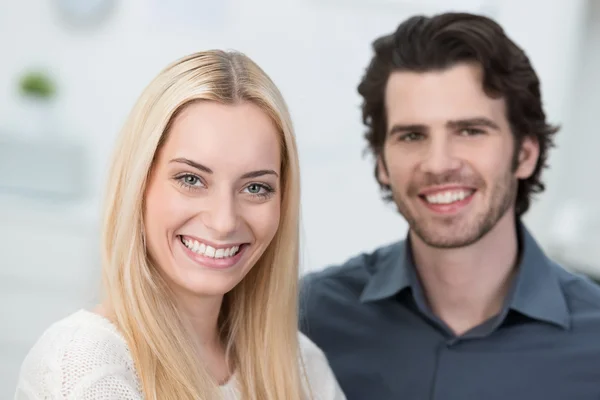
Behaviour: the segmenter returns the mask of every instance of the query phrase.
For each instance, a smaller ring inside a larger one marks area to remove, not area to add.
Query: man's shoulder
[[[301,285],[301,296],[304,300],[309,297],[321,299],[325,297],[340,300],[344,299],[348,300],[352,299],[357,300],[360,296],[365,286],[373,275],[376,274],[382,261],[388,256],[395,253],[404,245],[405,241],[397,241],[377,248],[369,252],[363,252],[351,257],[339,264],[334,264],[327,266],[321,270],[308,273],[302,278]]]
[[[558,276],[559,282],[570,309],[573,311],[581,308],[597,310],[600,318],[600,285],[588,276],[571,268],[567,268],[559,263],[553,261],[553,266]]]

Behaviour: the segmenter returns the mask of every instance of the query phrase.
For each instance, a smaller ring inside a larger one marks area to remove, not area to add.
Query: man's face
[[[387,133],[382,155],[379,161],[379,181],[391,187],[393,197],[399,211],[408,222],[413,233],[429,246],[440,248],[453,248],[467,246],[477,241],[492,229],[508,211],[513,212],[519,179],[527,178],[533,173],[539,153],[538,143],[526,137],[517,150],[507,118],[504,99],[490,99],[483,90],[481,69],[476,65],[464,63],[441,71],[425,72],[393,72],[388,81],[385,97],[387,120]],[[517,166],[513,163],[515,151],[519,151]]]

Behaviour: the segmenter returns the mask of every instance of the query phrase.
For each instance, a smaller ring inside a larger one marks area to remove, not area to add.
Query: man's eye
[[[401,141],[410,142],[414,141],[421,140],[423,136],[421,133],[415,132],[410,132],[401,136],[400,139]]]
[[[479,135],[484,133],[484,131],[479,129],[473,128],[464,128],[460,130],[459,134],[462,136],[472,136]]]

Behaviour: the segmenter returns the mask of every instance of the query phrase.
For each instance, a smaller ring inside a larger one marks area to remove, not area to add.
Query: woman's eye
[[[179,185],[185,189],[189,190],[193,190],[200,189],[204,186],[200,178],[199,177],[192,174],[185,174],[176,178],[177,181]]]
[[[252,183],[247,185],[244,190],[252,196],[262,199],[268,199],[274,194],[275,190],[266,184],[256,183]]]
[[[252,194],[256,194],[260,193],[261,189],[263,189],[264,188],[260,185],[256,184],[252,184],[248,186],[248,191]]]
[[[196,177],[192,175],[187,175],[183,177],[183,179],[185,183],[193,186],[194,185],[197,183],[198,183],[199,179]]]

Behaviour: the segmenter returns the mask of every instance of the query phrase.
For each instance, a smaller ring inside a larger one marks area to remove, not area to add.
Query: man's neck
[[[471,246],[457,249],[437,249],[429,247],[417,237],[411,235],[411,242],[414,261],[429,304],[433,312],[453,330],[456,335],[460,335],[498,314],[501,310],[514,275],[518,252],[518,242],[514,217],[512,212],[507,212],[489,233]]]

